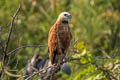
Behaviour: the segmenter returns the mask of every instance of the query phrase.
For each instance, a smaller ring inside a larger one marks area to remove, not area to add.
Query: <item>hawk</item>
[[[73,18],[72,17],[70,13],[66,12],[62,12],[58,17],[58,18],[55,23],[51,28],[49,32],[48,43],[49,55],[50,63],[52,64],[56,64],[60,62],[65,57],[66,53],[67,49],[68,50],[70,44],[71,38],[72,40],[72,35],[70,31],[69,23],[69,19]]]

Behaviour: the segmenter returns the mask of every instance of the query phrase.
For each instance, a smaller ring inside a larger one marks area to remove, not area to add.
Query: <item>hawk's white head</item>
[[[72,18],[71,14],[67,12],[63,12],[58,16],[58,20],[65,21],[67,21]]]

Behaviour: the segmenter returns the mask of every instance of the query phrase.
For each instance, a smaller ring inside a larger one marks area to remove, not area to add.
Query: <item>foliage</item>
[[[19,2],[21,2],[22,9],[19,14],[16,20],[15,21],[16,26],[14,27],[11,40],[8,49],[10,51],[14,49],[23,45],[36,44],[47,45],[48,33],[51,26],[55,23],[56,19],[60,12],[65,11],[67,11],[71,13],[73,18],[70,22],[70,27],[73,35],[73,39],[71,43],[70,50],[73,52],[72,55],[73,58],[80,58],[80,61],[73,61],[69,63],[70,66],[72,71],[71,75],[66,75],[62,73],[57,73],[63,75],[58,79],[60,80],[64,80],[62,79],[69,80],[110,80],[111,77],[112,76],[116,77],[119,80],[120,78],[120,26],[120,0],[62,0],[64,1],[58,0],[11,0],[0,0],[0,12],[0,43],[3,47],[4,46],[7,39],[8,32],[9,28],[9,23],[11,19],[11,15],[15,12],[18,6]],[[47,47],[41,47],[39,48],[29,48],[21,49],[16,52],[12,55],[10,57],[11,63],[10,61],[7,67],[7,68],[11,70],[15,70],[13,73],[19,74],[20,73],[24,74],[24,69],[27,63],[28,59],[30,59],[34,54],[39,53],[40,53],[42,59],[43,58],[48,57],[48,51]],[[9,77],[8,75],[3,76],[3,80],[16,80],[16,78]],[[103,70],[99,69],[101,68],[105,70]],[[107,57],[109,56],[110,58]]]

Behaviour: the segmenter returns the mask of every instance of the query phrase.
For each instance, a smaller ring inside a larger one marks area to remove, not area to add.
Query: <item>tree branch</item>
[[[45,72],[50,68],[52,69],[52,74],[53,74],[58,70],[58,66],[59,67],[63,64],[67,62],[73,61],[76,60],[80,60],[80,58],[67,58],[66,60],[61,62],[60,64],[56,66],[57,65],[51,65],[45,68],[40,70],[41,71],[35,72],[32,74],[30,74],[32,75],[27,78],[24,80],[28,80],[34,76],[40,73]],[[51,74],[50,73],[50,75],[51,75]]]
[[[13,74],[9,72],[5,69],[4,68],[4,72],[8,75],[12,77],[18,78],[23,76],[21,75],[19,75]]]
[[[19,12],[21,7],[21,4],[19,4],[19,6],[17,10],[13,16],[10,24],[10,30],[9,31],[7,40],[5,45],[4,52],[1,64],[2,65],[0,73],[0,76],[1,78],[4,71],[4,69],[6,65],[7,52],[8,48],[8,47],[10,40],[13,29],[15,19]]]
[[[10,55],[20,49],[30,47],[47,47],[47,45],[26,45],[19,47],[7,53],[9,54],[6,55]]]

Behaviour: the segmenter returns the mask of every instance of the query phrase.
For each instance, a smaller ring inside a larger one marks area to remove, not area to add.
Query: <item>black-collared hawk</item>
[[[60,62],[62,59],[63,61],[63,59],[66,55],[66,53],[69,47],[71,39],[72,39],[72,35],[70,31],[69,23],[69,19],[73,18],[72,17],[70,13],[66,12],[62,12],[58,17],[58,18],[55,23],[51,28],[49,32],[48,42],[49,56],[49,57],[51,64],[56,64]]]

